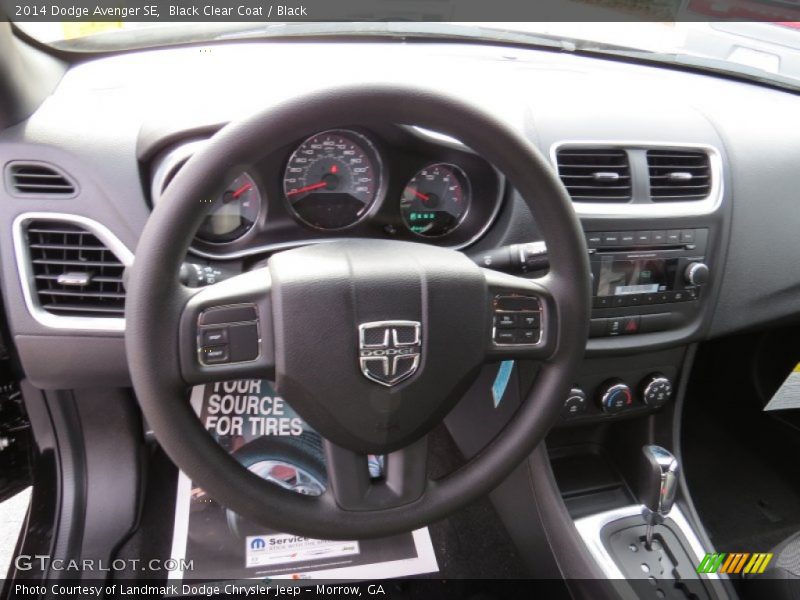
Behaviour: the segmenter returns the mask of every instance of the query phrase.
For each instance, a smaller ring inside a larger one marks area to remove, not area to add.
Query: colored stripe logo
[[[746,574],[760,574],[765,571],[773,556],[773,553],[707,553],[696,569],[697,573]]]

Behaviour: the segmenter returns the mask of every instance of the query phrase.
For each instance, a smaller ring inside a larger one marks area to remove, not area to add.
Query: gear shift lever
[[[640,500],[644,506],[643,515],[647,524],[646,537],[646,548],[651,549],[654,526],[663,522],[671,510],[674,503],[678,485],[678,477],[680,468],[677,460],[668,450],[656,445],[647,445],[642,448],[644,457],[640,489]]]

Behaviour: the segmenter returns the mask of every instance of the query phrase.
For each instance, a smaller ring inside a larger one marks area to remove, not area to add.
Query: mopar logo
[[[251,549],[262,549],[266,547],[266,542],[261,538],[256,538],[251,541],[250,546]]]
[[[381,321],[359,324],[359,360],[362,373],[369,379],[385,386],[393,386],[413,375],[418,370],[421,354],[421,324],[416,321]]]

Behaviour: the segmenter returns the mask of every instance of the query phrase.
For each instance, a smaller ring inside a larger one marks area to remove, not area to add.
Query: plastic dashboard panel
[[[557,142],[581,140],[632,141],[669,144],[698,143],[718,148],[724,167],[724,196],[720,207],[708,214],[683,217],[677,215],[643,216],[597,213],[582,215],[586,229],[642,228],[646,219],[664,228],[688,226],[712,228],[712,285],[701,316],[689,326],[672,332],[590,341],[589,354],[610,354],[661,348],[795,316],[800,294],[800,264],[796,260],[796,228],[786,215],[794,214],[800,153],[800,132],[792,127],[800,99],[789,93],[712,77],[559,53],[488,46],[371,43],[367,53],[362,43],[325,43],[325,55],[342,61],[361,60],[376,77],[436,77],[439,84],[469,96],[526,133],[546,154]],[[298,75],[319,56],[320,43],[292,43],[292,65],[285,61],[286,45],[254,44],[215,45],[212,53],[198,53],[196,48],[153,50],[88,61],[71,68],[49,99],[26,121],[0,133],[0,164],[25,159],[51,162],[78,181],[81,194],[69,199],[13,198],[0,189],[0,250],[2,290],[10,328],[29,379],[40,388],[84,387],[87,383],[126,385],[127,375],[121,332],[53,330],[34,319],[26,307],[17,271],[11,232],[14,220],[24,212],[61,212],[89,218],[102,224],[133,252],[149,212],[141,160],[170,142],[196,134],[207,135],[222,123],[307,88]],[[533,240],[548,223],[533,223],[510,192],[494,225],[471,250]],[[231,96],[207,82],[247,76],[251,93]],[[360,77],[346,72],[321,76],[320,86]],[[250,64],[269,64],[269,77],[248,77]],[[449,68],[425,69],[433,59]],[[172,123],[158,131],[153,122]],[[479,91],[471,83],[484,81]]]

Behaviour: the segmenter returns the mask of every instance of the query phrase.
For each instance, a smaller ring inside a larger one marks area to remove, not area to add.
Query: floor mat
[[[712,346],[699,355],[690,386],[683,424],[682,453],[685,472],[695,505],[715,547],[721,551],[767,551],[800,528],[800,470],[797,465],[800,454],[800,435],[785,423],[762,411],[759,402],[755,401],[756,391],[746,350],[730,344],[724,352],[720,346]]]

